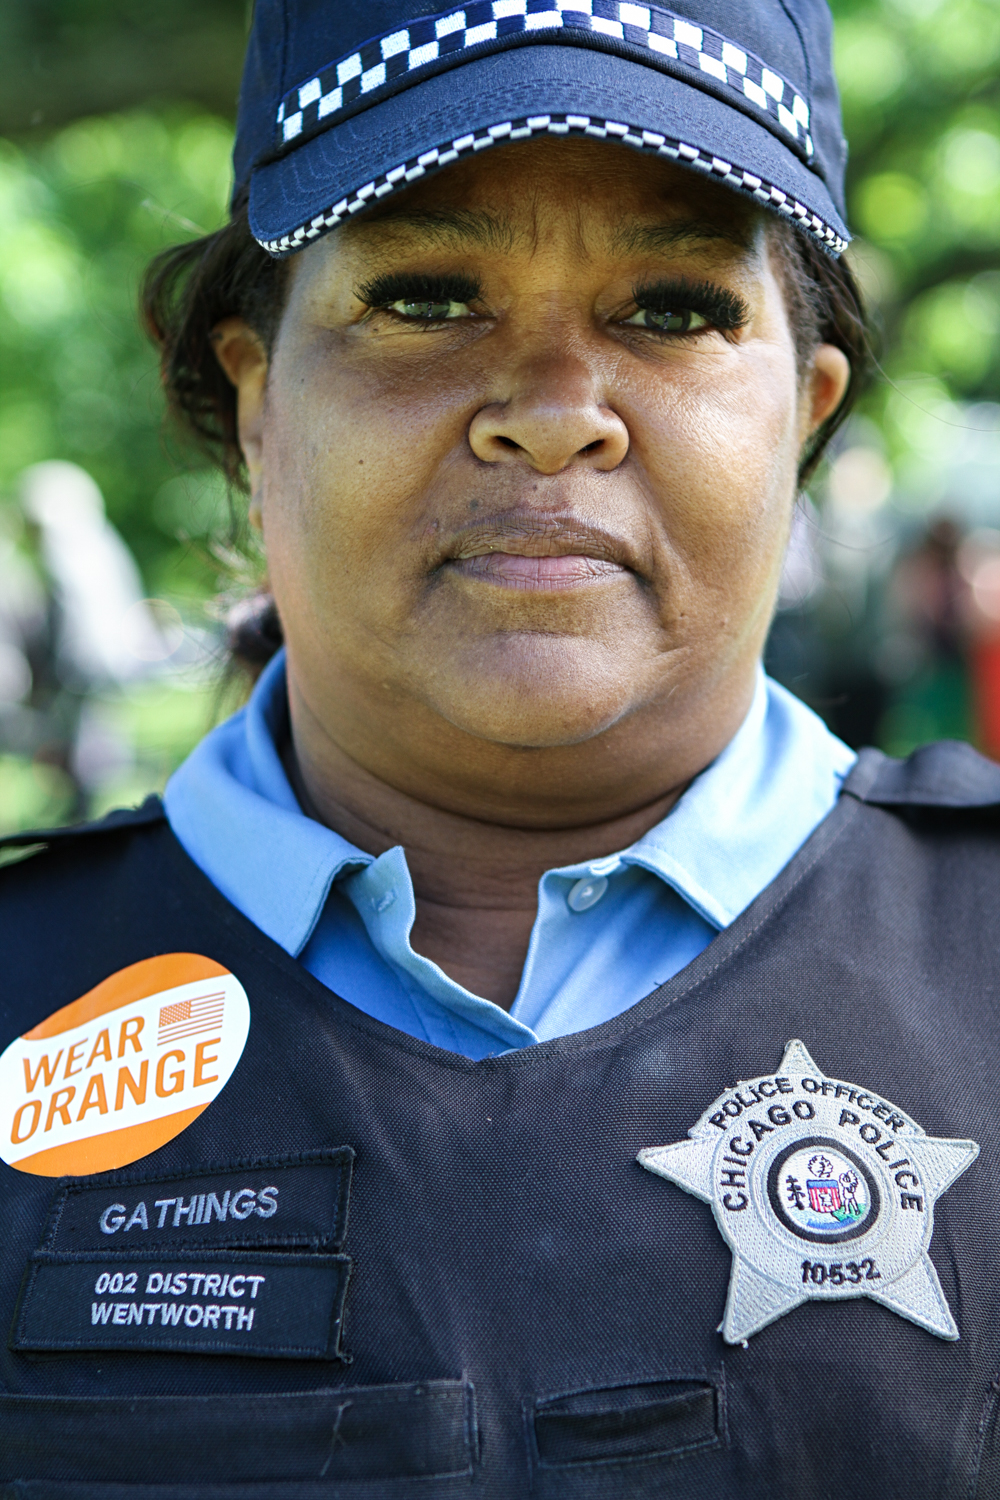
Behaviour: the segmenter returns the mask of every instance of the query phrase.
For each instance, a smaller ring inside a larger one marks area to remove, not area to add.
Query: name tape
[[[268,1358],[338,1359],[341,1323],[351,1264],[347,1257],[321,1254],[217,1252],[201,1255],[79,1257],[40,1252],[33,1255],[11,1342],[14,1350],[122,1350],[232,1354]]]
[[[204,1250],[242,1245],[279,1245],[340,1249],[346,1233],[353,1152],[349,1147],[320,1147],[297,1153],[187,1172],[138,1177],[126,1183],[69,1184],[56,1194],[42,1248],[54,1251],[118,1251],[125,1255],[141,1251],[190,1247]]]
[[[172,953],[141,961],[118,972],[11,1043],[0,1057],[0,1159],[19,1170],[41,1176],[88,1175],[121,1167],[148,1155],[183,1131],[222,1091],[240,1060],[249,1030],[249,1003],[242,985],[226,968],[201,954]]]

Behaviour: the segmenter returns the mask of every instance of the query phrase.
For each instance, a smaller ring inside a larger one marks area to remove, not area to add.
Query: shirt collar
[[[740,729],[714,762],[697,776],[667,817],[620,854],[549,874],[612,873],[621,863],[642,866],[666,882],[715,928],[725,928],[779,872],[830,808],[855,757],[804,704],[759,671],[752,705]],[[301,811],[276,748],[288,733],[284,651],[267,666],[245,707],[209,734],[170,779],[164,797],[169,822],[185,849],[219,889],[262,930],[290,954],[299,954],[314,930],[334,879],[374,864],[374,858]],[[797,788],[793,808],[789,808],[790,777]]]
[[[857,756],[807,706],[760,670],[750,710],[739,730],[717,758],[696,778],[669,814],[621,856],[623,860],[650,869],[675,889],[703,918],[722,930],[778,875],[837,799],[843,780]]]
[[[182,845],[223,894],[284,950],[296,956],[309,940],[334,881],[343,871],[371,865],[374,858],[303,812],[286,775],[277,747],[287,734],[287,696],[285,678],[285,654],[282,649],[262,673],[246,706],[204,738],[167,784],[164,801],[169,822]]]

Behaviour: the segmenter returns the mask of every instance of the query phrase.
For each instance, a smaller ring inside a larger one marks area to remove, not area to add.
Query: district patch
[[[777,1074],[739,1083],[714,1100],[683,1142],[642,1150],[638,1163],[712,1205],[718,1226],[734,1257],[722,1332],[727,1343],[741,1342],[808,1299],[830,1302],[866,1296],[942,1338],[954,1340],[960,1335],[928,1253],[935,1200],[973,1163],[980,1149],[973,1140],[930,1138],[915,1121],[874,1092],[824,1075],[800,1040],[789,1041]]]
[[[119,1252],[128,1255],[157,1249],[172,1252],[186,1247],[201,1250],[240,1246],[295,1246],[340,1250],[346,1233],[353,1151],[343,1148],[324,1148],[216,1167],[200,1167],[187,1173],[153,1174],[98,1185],[71,1183],[57,1192],[41,1248],[50,1251]]]
[[[177,1352],[255,1357],[329,1360],[340,1358],[340,1331],[351,1262],[346,1257],[313,1253],[186,1252],[163,1255],[63,1255],[40,1251],[33,1255],[10,1343],[13,1349],[45,1351],[98,1350]]]

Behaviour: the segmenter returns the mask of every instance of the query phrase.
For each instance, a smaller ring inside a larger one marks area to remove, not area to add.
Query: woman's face
[[[775,594],[796,488],[796,465],[805,435],[840,402],[848,373],[843,355],[825,345],[801,379],[764,215],[732,193],[672,164],[603,142],[545,139],[493,149],[412,187],[297,255],[269,371],[226,324],[223,359],[240,386],[241,432],[288,650],[292,698],[347,752],[383,773],[394,751],[419,757],[418,744],[564,748],[619,734],[629,723],[684,723],[714,695],[745,713]]]

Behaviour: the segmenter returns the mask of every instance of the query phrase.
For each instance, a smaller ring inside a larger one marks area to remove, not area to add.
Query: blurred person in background
[[[0,1358],[0,1478],[15,1489],[208,1500],[215,1495],[451,1495],[778,1500],[988,1497],[1000,1488],[995,1330],[1000,1314],[995,977],[1000,771],[963,745],[935,744],[905,762],[851,749],[760,668],[800,488],[855,397],[867,363],[863,307],[845,263],[844,141],[821,0],[698,0],[679,11],[606,0],[580,10],[489,0],[430,15],[400,0],[377,10],[258,0],[243,79],[231,223],[159,258],[143,303],[174,408],[247,490],[274,597],[252,626],[275,649],[245,708],[205,738],[158,798],[94,825],[4,840],[45,847],[0,876],[6,959],[0,979],[0,1192],[11,1231],[0,1247],[0,1298],[11,1334]]]
[[[1000,531],[992,528],[976,528],[965,537],[957,553],[957,565],[964,587],[961,595],[971,683],[971,705],[976,743],[992,758],[1000,760]]]
[[[21,475],[19,496],[32,562],[10,542],[0,553],[0,671],[6,661],[11,706],[0,725],[8,749],[57,768],[73,789],[67,816],[71,821],[86,816],[91,790],[100,780],[108,759],[128,755],[128,746],[110,741],[108,730],[87,713],[92,699],[140,680],[167,653],[155,618],[146,601],[138,568],[125,542],[106,518],[103,497],[92,477],[76,464],[55,460],[34,465]]]
[[[24,521],[20,511],[8,506],[0,515],[0,703],[0,752],[32,753],[37,738],[34,717],[28,703],[35,680],[39,659],[44,657],[47,634],[46,596],[42,583],[23,546]]]
[[[967,739],[972,737],[969,665],[970,634],[972,626],[970,589],[959,565],[963,531],[957,521],[944,516],[928,524],[914,545],[904,549],[894,565],[886,585],[884,607],[887,631],[881,654],[882,671],[895,688],[893,712],[919,716],[940,737]]]
[[[918,741],[931,733],[944,737],[971,740],[995,760],[1000,754],[1000,531],[982,527],[967,528],[945,515],[930,522],[914,544],[902,550],[887,579],[876,659],[891,692],[890,722],[895,735]]]

